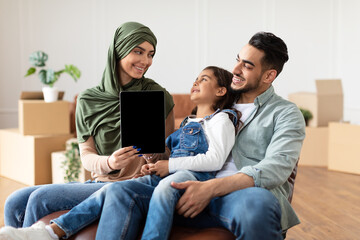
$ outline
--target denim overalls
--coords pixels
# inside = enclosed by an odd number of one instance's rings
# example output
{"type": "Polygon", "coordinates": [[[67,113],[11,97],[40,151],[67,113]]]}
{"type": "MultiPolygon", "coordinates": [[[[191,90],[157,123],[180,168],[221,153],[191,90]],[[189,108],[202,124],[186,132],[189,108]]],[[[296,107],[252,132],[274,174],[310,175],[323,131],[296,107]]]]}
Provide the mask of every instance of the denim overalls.
{"type": "MultiPolygon", "coordinates": [[[[194,156],[198,154],[205,153],[207,152],[209,146],[207,141],[206,136],[201,124],[206,120],[210,120],[214,115],[221,111],[219,109],[210,115],[205,117],[198,122],[191,122],[186,124],[189,118],[190,117],[186,117],[181,124],[179,129],[173,133],[166,139],[166,143],[167,147],[171,150],[170,157],[173,158],[179,157],[194,156]]],[[[211,178],[215,177],[216,172],[214,171],[212,172],[194,172],[194,174],[198,180],[203,181],[207,180],[211,178]]],[[[232,110],[225,109],[227,110],[222,110],[222,112],[226,112],[231,114],[235,117],[234,123],[238,122],[236,113],[232,110]]]]}

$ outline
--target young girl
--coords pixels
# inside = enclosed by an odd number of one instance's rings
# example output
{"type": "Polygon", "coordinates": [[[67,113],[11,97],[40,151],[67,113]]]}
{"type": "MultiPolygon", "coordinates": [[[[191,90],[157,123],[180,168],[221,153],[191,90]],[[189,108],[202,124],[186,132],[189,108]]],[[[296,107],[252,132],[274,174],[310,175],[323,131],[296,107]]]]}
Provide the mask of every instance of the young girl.
{"type": "Polygon", "coordinates": [[[182,182],[190,180],[204,181],[214,177],[216,171],[221,169],[234,144],[235,138],[235,130],[239,123],[240,113],[233,110],[223,110],[231,107],[234,101],[227,92],[231,84],[232,74],[222,69],[210,66],[204,69],[194,83],[191,89],[191,99],[196,105],[194,111],[194,115],[186,118],[181,125],[180,129],[169,136],[165,142],[171,151],[170,160],[160,160],[155,163],[148,163],[142,167],[142,174],[154,174],[158,176],[152,176],[152,185],[156,186],[151,198],[147,215],[145,227],[143,232],[142,239],[168,239],[172,225],[174,212],[177,202],[181,195],[180,190],[176,189],[171,186],[171,182],[182,182]]]}
{"type": "MultiPolygon", "coordinates": [[[[68,237],[100,217],[103,211],[111,211],[117,215],[116,231],[109,231],[101,230],[101,224],[99,224],[97,239],[136,239],[142,215],[138,216],[128,208],[134,200],[132,196],[128,198],[111,198],[112,193],[119,193],[122,197],[127,195],[127,190],[115,190],[112,186],[117,187],[134,183],[140,184],[145,192],[151,188],[153,192],[151,199],[143,236],[144,239],[152,239],[156,238],[167,239],[170,233],[175,206],[181,194],[177,189],[171,187],[171,181],[180,182],[190,180],[198,180],[203,181],[214,177],[215,171],[220,170],[231,150],[235,140],[235,129],[239,126],[240,113],[230,110],[223,110],[231,107],[234,101],[228,92],[233,74],[223,69],[210,66],[202,71],[191,88],[191,99],[196,105],[193,116],[189,116],[184,120],[180,129],[169,136],[166,141],[167,145],[171,152],[169,160],[159,160],[155,163],[150,163],[143,166],[142,172],[145,176],[131,180],[109,184],[101,189],[67,213],[52,221],[51,225],[45,227],[43,223],[36,224],[26,229],[7,228],[0,231],[0,236],[6,236],[10,239],[22,239],[26,237],[30,239],[57,239],[64,236],[68,237]],[[111,201],[125,205],[120,209],[114,209],[111,201]]],[[[153,160],[148,156],[147,161],[153,160]]]]}

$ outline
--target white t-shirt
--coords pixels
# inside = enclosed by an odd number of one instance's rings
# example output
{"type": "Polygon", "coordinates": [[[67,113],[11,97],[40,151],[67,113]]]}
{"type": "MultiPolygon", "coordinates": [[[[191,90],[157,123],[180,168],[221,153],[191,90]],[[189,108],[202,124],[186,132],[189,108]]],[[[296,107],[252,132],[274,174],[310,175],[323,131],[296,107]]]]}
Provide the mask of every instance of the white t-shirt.
{"type": "MultiPolygon", "coordinates": [[[[233,159],[232,156],[231,151],[228,157],[221,170],[216,174],[216,178],[219,178],[229,176],[237,173],[239,170],[237,169],[233,159]]],[[[241,120],[244,123],[246,120],[253,112],[256,108],[254,104],[255,103],[249,103],[245,104],[234,104],[234,106],[233,107],[242,113],[241,120]]]]}
{"type": "MultiPolygon", "coordinates": [[[[205,120],[202,125],[208,142],[209,147],[207,152],[203,154],[198,154],[194,156],[171,158],[169,160],[169,172],[172,173],[178,170],[182,170],[205,171],[207,172],[212,171],[217,171],[221,169],[231,151],[232,148],[235,142],[235,128],[232,122],[229,117],[229,115],[223,112],[220,112],[215,115],[209,120],[205,120]]],[[[189,121],[194,121],[199,122],[201,118],[193,119],[189,118],[189,121]]]]}

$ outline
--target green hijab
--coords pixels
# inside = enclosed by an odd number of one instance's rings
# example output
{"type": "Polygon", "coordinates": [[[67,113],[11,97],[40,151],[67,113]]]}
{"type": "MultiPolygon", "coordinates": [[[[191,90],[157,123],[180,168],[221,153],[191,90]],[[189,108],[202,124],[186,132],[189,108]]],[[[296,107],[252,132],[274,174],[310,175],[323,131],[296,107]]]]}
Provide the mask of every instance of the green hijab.
{"type": "MultiPolygon", "coordinates": [[[[124,86],[120,86],[117,74],[116,67],[118,61],[124,58],[137,46],[146,41],[153,45],[155,51],[157,41],[156,37],[148,27],[136,22],[127,22],[118,27],[115,33],[113,41],[108,50],[108,57],[106,67],[103,74],[101,83],[97,86],[86,90],[78,96],[76,111],[76,120],[77,136],[79,143],[83,143],[91,136],[93,136],[97,150],[100,155],[109,155],[114,151],[122,147],[120,136],[120,126],[119,93],[122,91],[137,90],[161,90],[165,92],[166,117],[174,106],[171,95],[163,88],[153,80],[143,77],[140,79],[134,79],[129,83],[124,86]]],[[[141,106],[139,106],[139,115],[141,115],[141,106]]]]}

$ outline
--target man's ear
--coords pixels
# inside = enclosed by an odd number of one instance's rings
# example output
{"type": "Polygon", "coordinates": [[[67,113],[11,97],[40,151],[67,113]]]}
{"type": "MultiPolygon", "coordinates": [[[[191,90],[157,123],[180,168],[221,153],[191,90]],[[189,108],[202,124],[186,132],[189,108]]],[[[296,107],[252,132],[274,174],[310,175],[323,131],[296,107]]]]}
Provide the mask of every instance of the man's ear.
{"type": "Polygon", "coordinates": [[[277,75],[277,71],[274,69],[269,69],[271,70],[267,70],[264,74],[265,77],[264,80],[265,83],[269,83],[271,84],[275,79],[277,75]]]}
{"type": "Polygon", "coordinates": [[[225,95],[227,91],[226,87],[221,87],[219,88],[218,89],[218,90],[216,94],[216,96],[224,96],[225,95]]]}

